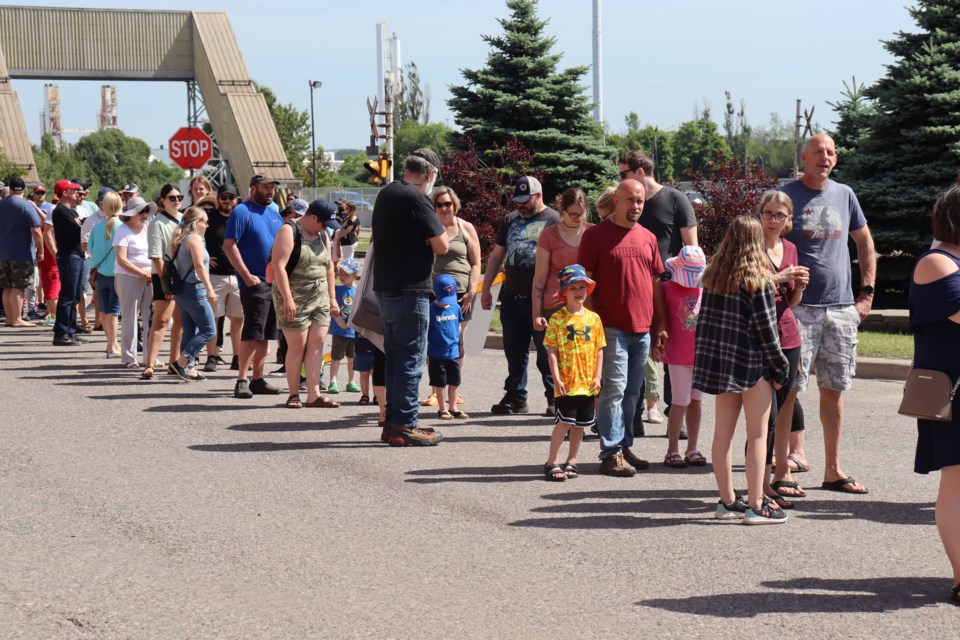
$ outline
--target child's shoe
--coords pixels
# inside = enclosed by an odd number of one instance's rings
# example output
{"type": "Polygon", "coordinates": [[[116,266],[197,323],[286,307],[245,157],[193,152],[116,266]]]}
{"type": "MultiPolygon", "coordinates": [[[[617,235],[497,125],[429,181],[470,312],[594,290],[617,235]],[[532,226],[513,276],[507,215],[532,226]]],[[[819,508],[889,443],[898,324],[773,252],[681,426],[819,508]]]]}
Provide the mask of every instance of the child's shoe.
{"type": "Polygon", "coordinates": [[[360,386],[354,381],[349,381],[346,386],[344,391],[354,393],[359,393],[361,390],[360,386]]]}
{"type": "Polygon", "coordinates": [[[328,394],[339,394],[340,392],[339,387],[336,381],[334,379],[328,386],[326,390],[328,394]]]}

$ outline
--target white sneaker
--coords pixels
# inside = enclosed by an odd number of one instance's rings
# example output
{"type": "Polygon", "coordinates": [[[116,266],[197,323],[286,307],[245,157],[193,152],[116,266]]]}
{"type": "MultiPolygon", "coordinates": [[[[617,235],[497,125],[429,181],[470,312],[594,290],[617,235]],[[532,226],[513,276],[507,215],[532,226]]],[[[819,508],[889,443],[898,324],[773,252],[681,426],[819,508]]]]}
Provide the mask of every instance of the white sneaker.
{"type": "Polygon", "coordinates": [[[652,407],[646,412],[644,420],[646,422],[654,424],[660,424],[664,422],[664,417],[659,411],[656,407],[652,407]]]}

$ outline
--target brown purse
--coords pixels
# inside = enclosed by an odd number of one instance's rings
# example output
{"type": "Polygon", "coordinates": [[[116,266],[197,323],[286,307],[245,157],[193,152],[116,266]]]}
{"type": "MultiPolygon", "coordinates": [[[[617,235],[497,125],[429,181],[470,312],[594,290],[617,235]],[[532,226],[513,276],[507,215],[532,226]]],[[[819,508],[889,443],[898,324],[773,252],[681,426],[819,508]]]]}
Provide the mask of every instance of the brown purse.
{"type": "Polygon", "coordinates": [[[940,371],[924,369],[911,369],[905,384],[902,401],[898,410],[899,414],[923,420],[946,422],[952,422],[952,408],[953,400],[960,385],[960,378],[956,383],[952,383],[948,375],[940,371]]]}

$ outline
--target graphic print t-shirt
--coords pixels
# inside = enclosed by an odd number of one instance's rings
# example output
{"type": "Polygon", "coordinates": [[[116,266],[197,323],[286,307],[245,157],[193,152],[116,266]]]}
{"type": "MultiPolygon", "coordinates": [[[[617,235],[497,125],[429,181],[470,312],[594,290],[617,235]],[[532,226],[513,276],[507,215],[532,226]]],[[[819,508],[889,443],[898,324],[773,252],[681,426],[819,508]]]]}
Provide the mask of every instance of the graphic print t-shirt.
{"type": "MultiPolygon", "coordinates": [[[[336,300],[340,310],[340,316],[345,323],[348,322],[355,296],[356,296],[356,286],[347,287],[339,284],[335,286],[336,300]]],[[[334,319],[330,324],[330,334],[332,335],[350,338],[356,338],[355,330],[351,328],[343,329],[334,319]]]]}
{"type": "Polygon", "coordinates": [[[699,313],[703,289],[685,287],[673,281],[664,282],[665,301],[667,312],[667,328],[669,337],[662,361],[666,364],[693,366],[694,362],[696,325],[699,313]]]}
{"type": "Polygon", "coordinates": [[[504,269],[506,278],[502,288],[503,293],[530,296],[535,268],[536,249],[541,232],[546,228],[559,223],[559,212],[548,207],[542,211],[526,219],[517,212],[509,213],[499,228],[496,243],[505,247],[504,269]]]}
{"type": "MultiPolygon", "coordinates": [[[[596,367],[597,352],[606,345],[602,322],[597,314],[587,309],[583,310],[582,314],[573,314],[564,306],[551,317],[544,338],[544,345],[556,348],[558,353],[558,368],[560,376],[567,388],[566,396],[582,395],[589,396],[598,394],[591,389],[596,367]]],[[[555,396],[560,397],[560,392],[556,391],[555,396]]]]}

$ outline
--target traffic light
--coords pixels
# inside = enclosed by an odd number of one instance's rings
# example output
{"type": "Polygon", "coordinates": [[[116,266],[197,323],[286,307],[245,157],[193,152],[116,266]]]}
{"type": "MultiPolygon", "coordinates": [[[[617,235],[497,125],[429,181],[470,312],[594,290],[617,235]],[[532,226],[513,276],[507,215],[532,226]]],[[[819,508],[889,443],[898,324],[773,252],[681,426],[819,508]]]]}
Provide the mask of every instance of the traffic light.
{"type": "Polygon", "coordinates": [[[390,174],[391,168],[391,163],[384,157],[382,156],[377,159],[364,163],[364,167],[372,174],[368,179],[368,183],[379,185],[383,185],[390,174]]]}

